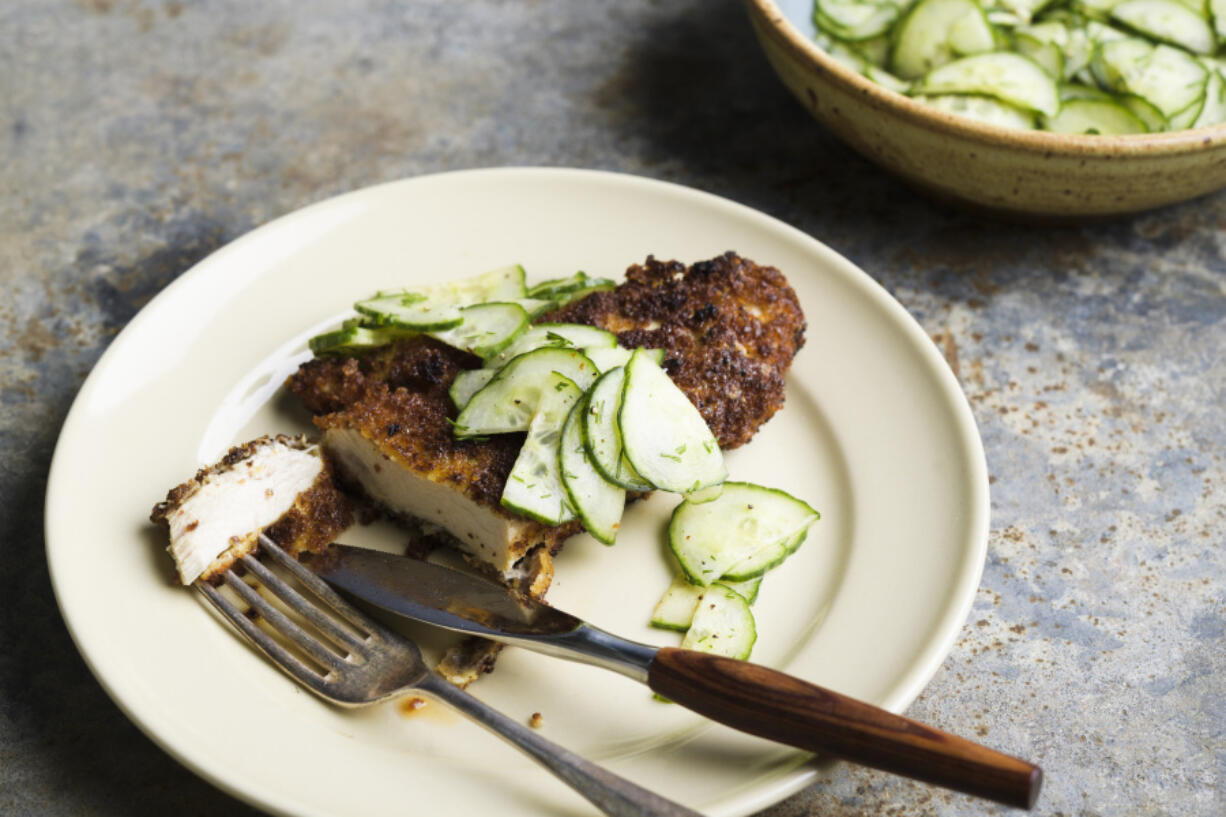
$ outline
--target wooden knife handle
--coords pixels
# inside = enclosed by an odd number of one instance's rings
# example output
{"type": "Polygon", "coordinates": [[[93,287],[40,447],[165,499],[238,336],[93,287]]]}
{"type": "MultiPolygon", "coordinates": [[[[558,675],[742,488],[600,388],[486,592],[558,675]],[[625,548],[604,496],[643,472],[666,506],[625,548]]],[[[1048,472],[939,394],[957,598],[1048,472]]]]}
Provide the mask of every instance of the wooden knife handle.
{"type": "Polygon", "coordinates": [[[1043,775],[1039,767],[763,666],[684,649],[661,648],[649,667],[648,685],[657,693],[700,714],[742,731],[816,753],[832,756],[1020,808],[1034,807],[1043,775]]]}

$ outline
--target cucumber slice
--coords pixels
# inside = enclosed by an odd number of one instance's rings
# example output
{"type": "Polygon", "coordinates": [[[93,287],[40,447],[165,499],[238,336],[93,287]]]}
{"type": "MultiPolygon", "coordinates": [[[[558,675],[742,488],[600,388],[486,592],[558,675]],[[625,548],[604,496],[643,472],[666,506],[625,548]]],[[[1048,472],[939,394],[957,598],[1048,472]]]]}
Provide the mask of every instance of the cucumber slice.
{"type": "Polygon", "coordinates": [[[309,340],[308,345],[312,353],[318,356],[333,355],[342,355],[349,356],[392,343],[396,340],[414,336],[417,332],[390,327],[368,327],[357,325],[348,325],[340,329],[313,337],[309,340]]]}
{"type": "MultiPolygon", "coordinates": [[[[683,632],[691,627],[696,609],[707,589],[690,583],[682,576],[676,576],[656,605],[649,623],[653,627],[683,632]]],[[[748,581],[735,583],[722,580],[712,586],[723,586],[731,589],[752,605],[757,598],[761,582],[761,576],[748,581]]]]}
{"type": "MultiPolygon", "coordinates": [[[[633,353],[633,350],[618,346],[607,349],[590,349],[584,351],[597,367],[600,372],[604,373],[616,368],[624,367],[633,353]]],[[[655,350],[660,352],[662,357],[662,350],[655,350]]]]}
{"type": "Polygon", "coordinates": [[[726,482],[721,496],[713,501],[700,504],[681,502],[674,511],[668,526],[669,545],[689,581],[705,586],[720,579],[731,569],[740,566],[763,551],[776,547],[805,531],[820,515],[811,506],[782,491],[746,482],[726,482]]]}
{"type": "Polygon", "coordinates": [[[486,302],[505,302],[526,297],[525,272],[521,265],[516,264],[494,269],[479,275],[418,290],[429,297],[436,297],[442,300],[450,300],[461,305],[467,305],[486,302]]]}
{"type": "Polygon", "coordinates": [[[585,350],[594,349],[609,349],[616,348],[618,344],[616,334],[602,328],[583,324],[542,323],[535,326],[534,330],[544,331],[547,340],[558,340],[567,342],[574,346],[585,350]]]}
{"type": "Polygon", "coordinates": [[[832,40],[830,44],[825,50],[838,62],[854,72],[864,74],[871,65],[860,52],[837,40],[832,40]]]}
{"type": "Polygon", "coordinates": [[[972,0],[922,0],[906,16],[895,30],[895,43],[891,61],[894,75],[906,80],[916,79],[961,55],[990,51],[996,47],[996,34],[979,6],[972,0]]]}
{"type": "Polygon", "coordinates": [[[555,300],[556,304],[556,308],[561,308],[575,301],[581,300],[595,293],[607,291],[613,289],[616,285],[606,279],[594,279],[606,283],[599,283],[589,288],[576,290],[557,297],[555,300]]]}
{"type": "Polygon", "coordinates": [[[952,21],[946,31],[946,41],[953,56],[963,56],[990,51],[999,45],[998,33],[988,22],[980,9],[978,14],[964,14],[952,21]]]}
{"type": "Polygon", "coordinates": [[[1065,73],[1064,60],[1064,53],[1060,45],[1054,42],[1040,39],[1031,35],[1027,31],[1020,29],[1015,33],[1014,46],[1017,52],[1033,61],[1045,70],[1049,75],[1058,80],[1063,78],[1065,73]]]}
{"type": "Polygon", "coordinates": [[[850,47],[872,66],[883,69],[887,66],[892,48],[892,40],[888,33],[877,37],[855,42],[850,47]]]}
{"type": "Polygon", "coordinates": [[[858,41],[871,39],[885,33],[900,16],[902,10],[898,4],[890,2],[867,2],[863,0],[816,0],[814,16],[815,25],[843,41],[858,41]]]}
{"type": "Polygon", "coordinates": [[[415,331],[436,331],[458,326],[462,320],[457,303],[435,301],[423,294],[401,290],[396,292],[380,292],[374,297],[354,304],[354,308],[374,325],[389,326],[415,331]]]}
{"type": "MultiPolygon", "coordinates": [[[[618,367],[624,367],[635,350],[629,349],[619,346],[606,349],[598,349],[588,348],[584,351],[602,373],[618,367]]],[[[658,365],[663,365],[665,354],[664,349],[642,349],[643,353],[647,355],[658,365]]]]}
{"type": "Polygon", "coordinates": [[[988,8],[984,10],[985,17],[991,25],[998,29],[1010,29],[1026,25],[1028,20],[1021,17],[1014,12],[1001,9],[988,8]]]}
{"type": "Polygon", "coordinates": [[[1025,24],[1029,23],[1040,12],[1052,4],[1053,0],[999,0],[999,4],[1006,10],[1011,12],[1025,24]]]}
{"type": "Polygon", "coordinates": [[[575,512],[568,500],[561,476],[559,454],[562,428],[573,407],[583,396],[583,390],[569,379],[556,372],[550,372],[543,385],[541,399],[529,426],[525,442],[508,477],[500,502],[504,508],[554,527],[575,518],[575,512]]]}
{"type": "Polygon", "coordinates": [[[760,587],[762,580],[762,576],[757,576],[747,580],[743,581],[722,580],[716,584],[724,585],[732,589],[744,598],[751,605],[755,602],[759,594],[760,587]]]}
{"type": "Polygon", "coordinates": [[[1067,41],[1063,46],[1064,65],[1063,80],[1069,81],[1079,74],[1087,71],[1096,44],[1090,37],[1085,27],[1073,29],[1068,29],[1067,41]]]}
{"type": "Polygon", "coordinates": [[[719,483],[699,490],[684,494],[684,500],[694,504],[701,504],[718,499],[723,494],[723,483],[719,483]]]}
{"type": "Polygon", "coordinates": [[[1096,46],[1103,43],[1117,40],[1134,39],[1134,35],[1095,20],[1087,20],[1084,29],[1087,38],[1096,46]]]}
{"type": "Polygon", "coordinates": [[[1059,92],[1062,103],[1072,100],[1086,100],[1112,102],[1116,97],[1094,86],[1085,85],[1078,83],[1069,83],[1060,86],[1059,92]]]}
{"type": "Polygon", "coordinates": [[[553,300],[547,300],[528,297],[516,299],[512,302],[519,304],[527,313],[530,320],[534,320],[558,307],[558,302],[553,300]]]}
{"type": "Polygon", "coordinates": [[[1167,118],[1173,120],[1176,114],[1185,111],[1203,98],[1209,72],[1192,56],[1176,48],[1164,45],[1154,46],[1140,38],[1106,41],[1099,45],[1091,62],[1091,68],[1100,85],[1108,90],[1140,96],[1153,105],[1167,118]]]}
{"type": "Polygon", "coordinates": [[[617,421],[625,456],[641,477],[659,489],[681,493],[687,493],[725,481],[727,473],[718,443],[698,410],[661,367],[642,351],[636,351],[624,368],[625,378],[617,421]]]}
{"type": "Polygon", "coordinates": [[[454,432],[457,439],[527,430],[547,390],[552,388],[550,374],[556,372],[573,382],[582,390],[590,387],[596,376],[595,366],[578,350],[549,347],[536,350],[514,358],[491,378],[489,383],[472,395],[454,423],[454,432]]]}
{"type": "Polygon", "coordinates": [[[488,384],[497,372],[497,369],[476,369],[462,371],[458,373],[449,391],[449,395],[457,409],[462,411],[474,394],[488,384]]]}
{"type": "Polygon", "coordinates": [[[587,401],[586,394],[572,408],[562,428],[558,455],[561,478],[569,503],[583,523],[586,530],[596,539],[607,545],[614,543],[624,509],[626,495],[625,489],[604,479],[592,463],[584,444],[582,429],[587,401]]]}
{"type": "Polygon", "coordinates": [[[1054,117],[1047,118],[1044,122],[1044,129],[1057,133],[1113,135],[1147,133],[1148,129],[1143,121],[1126,108],[1116,102],[1084,99],[1075,99],[1064,102],[1059,113],[1054,117]]]}
{"type": "Polygon", "coordinates": [[[1118,94],[1115,98],[1122,105],[1144,122],[1149,132],[1161,132],[1168,129],[1170,125],[1169,121],[1153,104],[1138,96],[1127,94],[1118,94]]]}
{"type": "Polygon", "coordinates": [[[467,279],[414,289],[379,293],[374,297],[355,304],[355,309],[374,323],[421,331],[437,331],[457,326],[462,321],[459,308],[479,303],[512,301],[525,298],[524,271],[519,264],[501,268],[467,279]]]}
{"type": "Polygon", "coordinates": [[[1110,18],[1111,10],[1122,0],[1074,0],[1072,7],[1075,11],[1094,21],[1105,21],[1110,18]]]}
{"type": "Polygon", "coordinates": [[[589,276],[583,271],[579,271],[571,276],[547,280],[528,288],[526,293],[528,297],[556,301],[563,300],[580,292],[587,293],[595,291],[612,289],[616,286],[615,282],[609,279],[589,276]]]}
{"type": "Polygon", "coordinates": [[[884,87],[897,93],[904,94],[908,93],[912,83],[903,80],[874,65],[867,65],[863,72],[864,76],[874,82],[884,87]]]}
{"type": "Polygon", "coordinates": [[[692,621],[681,644],[682,648],[715,654],[730,658],[743,660],[749,657],[756,638],[756,626],[747,600],[726,585],[715,584],[707,588],[694,613],[692,621]]]}
{"type": "Polygon", "coordinates": [[[642,478],[624,456],[622,440],[617,420],[621,405],[625,371],[623,367],[616,367],[602,374],[590,391],[584,415],[583,430],[584,443],[592,462],[600,474],[607,480],[628,490],[639,491],[650,491],[654,486],[642,478]]]}
{"type": "Polygon", "coordinates": [[[594,349],[614,348],[618,345],[616,335],[601,328],[578,324],[543,323],[531,327],[518,337],[507,347],[496,354],[488,356],[484,364],[487,367],[498,367],[515,357],[533,350],[550,346],[576,348],[585,350],[594,349]]]}
{"type": "Polygon", "coordinates": [[[850,69],[868,76],[873,69],[882,70],[888,65],[893,43],[888,33],[860,41],[848,42],[826,34],[823,30],[819,29],[814,40],[834,58],[850,69]]]}
{"type": "Polygon", "coordinates": [[[1112,7],[1111,19],[1152,39],[1175,45],[1197,54],[1209,55],[1213,53],[1215,45],[1214,33],[1204,16],[1173,0],[1126,0],[1112,7]]]}
{"type": "Polygon", "coordinates": [[[453,328],[428,333],[433,337],[453,347],[464,350],[483,358],[495,354],[512,343],[529,326],[529,316],[519,304],[494,302],[463,307],[459,311],[463,322],[453,328]]]}
{"type": "Polygon", "coordinates": [[[1171,129],[1180,130],[1193,127],[1194,122],[1199,118],[1207,102],[1207,92],[1203,91],[1191,105],[1171,115],[1169,121],[1171,129]]]}
{"type": "Polygon", "coordinates": [[[807,537],[807,528],[794,535],[762,549],[728,569],[721,580],[726,583],[737,582],[748,582],[760,577],[783,562],[801,546],[807,537]]]}
{"type": "Polygon", "coordinates": [[[1219,40],[1226,42],[1226,0],[1208,0],[1207,5],[1207,9],[1216,35],[1219,40]]]}
{"type": "Polygon", "coordinates": [[[918,96],[917,99],[939,109],[987,124],[1014,129],[1034,129],[1036,125],[1036,117],[1032,112],[1020,109],[995,99],[983,96],[950,94],[938,96],[918,96]]]}
{"type": "Polygon", "coordinates": [[[1197,118],[1192,125],[1193,128],[1206,127],[1226,122],[1226,83],[1218,70],[1211,68],[1206,89],[1205,102],[1197,118]]]}
{"type": "Polygon", "coordinates": [[[1053,117],[1059,110],[1059,98],[1055,80],[1033,61],[1020,55],[1009,52],[992,52],[963,58],[937,68],[925,76],[916,86],[916,92],[927,95],[938,94],[977,94],[990,96],[1010,104],[1053,117]]]}
{"type": "Polygon", "coordinates": [[[676,576],[655,606],[649,623],[653,627],[684,632],[690,628],[696,609],[706,589],[690,583],[682,576],[676,576]]]}

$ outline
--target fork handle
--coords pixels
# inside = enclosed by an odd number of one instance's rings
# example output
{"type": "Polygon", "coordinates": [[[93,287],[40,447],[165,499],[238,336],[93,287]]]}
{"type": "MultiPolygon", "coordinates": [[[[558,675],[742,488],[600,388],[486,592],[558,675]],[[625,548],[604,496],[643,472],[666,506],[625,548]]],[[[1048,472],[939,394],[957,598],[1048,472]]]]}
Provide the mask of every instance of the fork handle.
{"type": "Polygon", "coordinates": [[[432,675],[417,688],[439,699],[526,753],[610,817],[702,817],[697,812],[655,794],[615,774],[544,738],[529,728],[515,721],[436,675],[432,675]]]}
{"type": "Polygon", "coordinates": [[[692,710],[724,724],[755,735],[818,753],[840,758],[1021,808],[1033,808],[1043,778],[1040,767],[763,666],[683,649],[661,648],[649,665],[648,684],[656,692],[692,710]]]}

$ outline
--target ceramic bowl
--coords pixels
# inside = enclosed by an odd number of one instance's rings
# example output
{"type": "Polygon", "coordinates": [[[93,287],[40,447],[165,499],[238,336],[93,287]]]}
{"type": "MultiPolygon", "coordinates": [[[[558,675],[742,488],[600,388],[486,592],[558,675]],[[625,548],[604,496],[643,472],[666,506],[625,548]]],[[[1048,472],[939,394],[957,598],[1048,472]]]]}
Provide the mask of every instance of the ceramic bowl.
{"type": "Polygon", "coordinates": [[[813,116],[867,158],[935,197],[1007,215],[1047,219],[1071,219],[1131,213],[1190,199],[1226,187],[1226,126],[1156,134],[1120,136],[1069,135],[1004,129],[945,113],[879,86],[838,63],[813,43],[812,0],[746,0],[752,23],[767,58],[781,79],[813,116]]]}

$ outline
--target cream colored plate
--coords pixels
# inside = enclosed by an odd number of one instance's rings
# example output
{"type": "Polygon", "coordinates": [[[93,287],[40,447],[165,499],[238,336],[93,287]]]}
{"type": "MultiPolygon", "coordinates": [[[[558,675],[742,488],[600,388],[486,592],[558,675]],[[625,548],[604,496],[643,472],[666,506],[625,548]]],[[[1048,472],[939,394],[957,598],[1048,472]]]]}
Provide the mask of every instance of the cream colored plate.
{"type": "MultiPolygon", "coordinates": [[[[193,593],[174,585],[162,534],[146,522],[151,505],[230,445],[264,432],[309,430],[305,415],[277,387],[303,356],[306,339],[374,289],[467,276],[514,261],[524,264],[532,281],[584,271],[614,278],[649,254],[692,262],[730,250],[782,269],[799,294],[808,320],[807,342],[790,373],[787,404],[750,445],[728,456],[732,477],[786,488],[824,513],[801,552],[766,578],[755,610],[760,635],[753,659],[897,711],[910,702],[938,667],[970,607],[983,563],[989,512],[984,457],[971,414],[952,374],[918,325],[869,276],[809,236],[748,208],[694,190],[634,177],[557,169],[506,169],[452,173],[402,181],[344,195],[281,218],[211,255],[157,296],[115,340],[83,387],[63,428],[50,476],[46,513],[47,549],[57,598],[77,645],[105,689],[147,734],[192,770],[258,807],[291,815],[402,815],[444,806],[448,813],[527,815],[590,813],[587,803],[497,739],[433,704],[410,717],[393,704],[357,711],[332,708],[295,686],[210,614],[193,593]]],[[[517,719],[543,714],[544,734],[636,781],[712,815],[746,815],[802,788],[815,772],[800,753],[714,726],[617,675],[512,649],[472,692],[517,719]]],[[[571,541],[560,558],[551,602],[614,632],[663,646],[678,638],[644,624],[670,573],[659,534],[672,502],[663,494],[634,507],[615,548],[584,537],[571,541]]],[[[344,537],[354,544],[388,542],[386,530],[362,528],[344,537]]]]}

